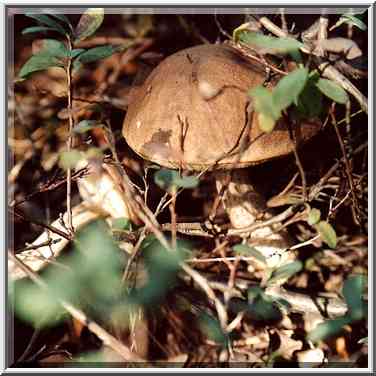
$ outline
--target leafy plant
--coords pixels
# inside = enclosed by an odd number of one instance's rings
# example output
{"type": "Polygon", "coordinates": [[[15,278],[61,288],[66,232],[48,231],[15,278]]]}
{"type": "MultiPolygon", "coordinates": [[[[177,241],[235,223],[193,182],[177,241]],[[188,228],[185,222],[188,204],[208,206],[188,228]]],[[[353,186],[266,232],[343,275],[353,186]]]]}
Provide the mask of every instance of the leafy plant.
{"type": "Polygon", "coordinates": [[[261,53],[278,54],[290,54],[297,63],[297,68],[290,72],[280,80],[276,86],[272,89],[267,89],[262,86],[257,87],[251,90],[248,94],[253,100],[255,110],[258,116],[259,125],[262,131],[271,133],[284,112],[293,106],[294,112],[299,118],[310,117],[315,117],[320,114],[322,106],[322,94],[335,102],[342,104],[346,104],[348,100],[348,96],[344,89],[336,83],[327,79],[321,78],[317,70],[310,70],[303,66],[300,50],[305,45],[293,38],[278,38],[248,31],[241,27],[234,30],[233,37],[235,41],[239,41],[252,46],[256,46],[261,53]]]}
{"type": "Polygon", "coordinates": [[[307,338],[313,342],[318,342],[320,341],[336,335],[342,330],[344,326],[360,320],[366,317],[366,304],[362,298],[365,281],[364,280],[364,276],[360,275],[355,275],[350,277],[345,281],[342,292],[348,308],[346,315],[340,317],[332,320],[328,320],[320,324],[308,334],[307,338]]]}

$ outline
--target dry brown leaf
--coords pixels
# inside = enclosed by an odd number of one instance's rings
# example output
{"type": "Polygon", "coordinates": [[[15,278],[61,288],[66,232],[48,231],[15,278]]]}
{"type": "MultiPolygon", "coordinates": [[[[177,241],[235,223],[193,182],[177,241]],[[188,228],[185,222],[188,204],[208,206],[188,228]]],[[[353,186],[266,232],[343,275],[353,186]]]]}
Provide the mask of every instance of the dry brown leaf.
{"type": "Polygon", "coordinates": [[[317,47],[321,48],[326,51],[335,53],[340,54],[345,54],[346,58],[350,60],[362,56],[362,52],[356,43],[352,39],[343,38],[337,37],[339,38],[332,38],[321,40],[317,42],[317,47]]]}

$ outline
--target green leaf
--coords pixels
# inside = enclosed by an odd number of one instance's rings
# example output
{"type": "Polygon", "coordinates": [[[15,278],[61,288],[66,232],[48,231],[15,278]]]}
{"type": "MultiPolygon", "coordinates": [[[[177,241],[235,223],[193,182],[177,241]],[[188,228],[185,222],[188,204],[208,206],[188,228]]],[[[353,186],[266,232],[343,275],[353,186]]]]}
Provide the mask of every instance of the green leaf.
{"type": "Polygon", "coordinates": [[[306,84],[308,77],[308,68],[298,68],[293,71],[286,76],[281,79],[276,86],[273,91],[273,99],[275,104],[281,111],[287,108],[293,103],[297,103],[299,96],[303,90],[306,84]]]}
{"type": "Polygon", "coordinates": [[[346,104],[348,101],[348,96],[345,90],[340,86],[331,80],[321,78],[317,81],[316,85],[323,94],[327,96],[327,97],[340,104],[346,104]]]}
{"type": "Polygon", "coordinates": [[[328,222],[324,221],[320,221],[316,226],[316,230],[317,230],[322,240],[331,248],[335,248],[337,244],[337,238],[336,233],[334,229],[328,222]]]}
{"type": "Polygon", "coordinates": [[[311,209],[308,215],[308,219],[307,220],[308,224],[312,226],[313,225],[317,224],[319,222],[321,215],[321,211],[315,208],[314,208],[312,209],[311,209]]]}
{"type": "Polygon", "coordinates": [[[363,344],[368,345],[368,337],[364,337],[358,341],[358,344],[363,344]]]}
{"type": "Polygon", "coordinates": [[[166,190],[170,190],[174,187],[181,188],[196,188],[199,183],[199,179],[195,176],[185,176],[181,177],[177,171],[173,170],[165,169],[161,169],[154,174],[154,180],[157,185],[161,188],[166,190]]]}
{"type": "Polygon", "coordinates": [[[229,341],[229,337],[228,333],[224,332],[221,327],[219,321],[213,317],[205,313],[200,316],[199,320],[201,331],[211,340],[222,345],[222,346],[226,346],[229,341]]]}
{"type": "Polygon", "coordinates": [[[83,49],[73,49],[71,52],[70,56],[71,58],[75,58],[87,50],[83,49]]]}
{"type": "Polygon", "coordinates": [[[250,246],[246,244],[238,244],[233,247],[233,249],[234,251],[239,254],[243,256],[249,256],[253,257],[257,260],[263,263],[267,262],[263,254],[255,248],[250,246]]]}
{"type": "Polygon", "coordinates": [[[85,11],[81,17],[75,30],[75,41],[76,43],[85,39],[95,33],[97,29],[101,26],[104,18],[104,8],[90,8],[85,11]]]}
{"type": "Polygon", "coordinates": [[[32,27],[28,27],[22,30],[22,34],[25,35],[25,34],[34,33],[50,31],[55,31],[55,29],[45,26],[34,26],[32,27]]]}
{"type": "Polygon", "coordinates": [[[248,289],[248,303],[247,312],[253,320],[258,321],[271,321],[278,320],[282,319],[281,311],[276,303],[275,304],[274,298],[264,293],[264,291],[259,286],[255,286],[248,289]]]}
{"type": "Polygon", "coordinates": [[[78,60],[83,64],[93,62],[101,59],[106,58],[117,52],[119,52],[122,48],[118,46],[114,46],[109,45],[105,46],[95,47],[84,52],[78,56],[78,60]]]}
{"type": "Polygon", "coordinates": [[[272,132],[276,124],[276,120],[269,116],[264,114],[265,113],[259,113],[258,116],[258,123],[261,130],[267,133],[268,133],[272,132]]]}
{"type": "Polygon", "coordinates": [[[30,323],[35,327],[42,327],[54,325],[64,318],[64,310],[51,292],[42,289],[38,286],[34,285],[29,281],[20,283],[15,290],[14,309],[15,307],[16,316],[25,321],[30,323]]]}
{"type": "Polygon", "coordinates": [[[75,126],[73,130],[75,133],[82,134],[87,132],[95,128],[102,128],[104,125],[96,120],[82,120],[75,126]]]}
{"type": "Polygon", "coordinates": [[[66,31],[60,24],[50,17],[48,15],[40,14],[27,13],[26,16],[34,19],[41,24],[49,27],[62,34],[62,35],[66,35],[67,33],[66,31]]]}
{"type": "Polygon", "coordinates": [[[329,29],[332,30],[336,28],[345,23],[346,24],[355,26],[361,30],[363,31],[367,30],[367,25],[357,17],[354,15],[349,14],[345,14],[341,16],[339,20],[334,26],[329,29]]]}
{"type": "Polygon", "coordinates": [[[348,316],[344,316],[333,320],[329,320],[319,324],[319,325],[308,334],[307,339],[313,342],[317,342],[321,341],[338,334],[342,331],[343,327],[351,322],[351,320],[348,316]]]}
{"type": "Polygon", "coordinates": [[[76,150],[73,150],[69,151],[65,151],[60,154],[59,162],[59,166],[65,170],[67,170],[71,168],[74,168],[77,164],[82,158],[83,157],[80,151],[76,150]]]}
{"type": "Polygon", "coordinates": [[[274,99],[272,94],[269,90],[262,86],[259,86],[251,90],[250,90],[248,94],[254,101],[253,105],[256,112],[264,114],[266,116],[271,118],[276,121],[280,118],[281,114],[279,107],[274,103],[274,99]]]}
{"type": "Polygon", "coordinates": [[[38,46],[41,50],[37,53],[39,54],[48,55],[55,57],[60,58],[68,57],[69,56],[69,52],[64,43],[54,39],[43,39],[38,41],[38,46]]]}
{"type": "Polygon", "coordinates": [[[239,34],[239,38],[242,42],[259,47],[266,49],[266,51],[277,53],[288,53],[292,51],[296,51],[304,46],[302,43],[292,38],[277,38],[269,36],[264,35],[260,33],[243,31],[239,34]]]}
{"type": "Polygon", "coordinates": [[[364,306],[362,297],[363,293],[364,285],[364,278],[362,275],[350,276],[345,282],[342,292],[350,311],[349,314],[352,319],[357,320],[361,320],[364,316],[364,306]]]}
{"type": "Polygon", "coordinates": [[[271,276],[268,281],[268,284],[272,284],[278,281],[282,280],[286,280],[288,279],[300,271],[303,267],[303,265],[301,261],[296,261],[289,263],[282,266],[272,272],[271,276]]]}
{"type": "Polygon", "coordinates": [[[63,14],[58,14],[49,13],[47,14],[55,18],[59,20],[68,26],[69,30],[73,31],[73,28],[68,18],[63,14]]]}
{"type": "Polygon", "coordinates": [[[181,188],[190,189],[197,187],[199,184],[199,180],[196,176],[190,175],[192,176],[177,176],[179,177],[175,178],[174,183],[177,187],[181,188]]]}
{"type": "Polygon", "coordinates": [[[19,78],[24,78],[34,72],[43,70],[47,69],[51,67],[63,67],[63,65],[56,57],[42,53],[34,55],[24,64],[19,73],[19,78]]]}
{"type": "Polygon", "coordinates": [[[124,217],[122,218],[116,218],[112,219],[112,224],[111,222],[112,228],[112,229],[119,230],[125,230],[132,231],[132,223],[129,218],[124,217]]]}
{"type": "Polygon", "coordinates": [[[320,115],[322,111],[322,94],[316,85],[318,77],[312,76],[308,80],[306,85],[300,95],[298,100],[297,109],[298,112],[301,117],[311,119],[320,115]]]}

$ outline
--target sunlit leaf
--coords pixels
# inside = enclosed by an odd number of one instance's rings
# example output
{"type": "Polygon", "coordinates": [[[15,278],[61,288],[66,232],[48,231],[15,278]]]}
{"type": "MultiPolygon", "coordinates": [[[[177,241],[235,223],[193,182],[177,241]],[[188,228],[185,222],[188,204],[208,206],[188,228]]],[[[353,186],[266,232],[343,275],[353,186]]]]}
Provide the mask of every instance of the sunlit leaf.
{"type": "Polygon", "coordinates": [[[310,77],[307,82],[303,90],[299,96],[297,106],[297,110],[302,117],[311,119],[320,115],[322,111],[323,107],[322,94],[316,85],[318,77],[310,77]]]}
{"type": "Polygon", "coordinates": [[[14,306],[17,317],[18,317],[25,321],[30,323],[36,327],[47,326],[53,325],[62,320],[65,316],[64,310],[54,295],[54,294],[43,289],[29,281],[28,281],[21,284],[16,287],[14,298],[14,306]]]}
{"type": "Polygon", "coordinates": [[[90,8],[85,11],[81,17],[75,30],[76,43],[85,39],[95,33],[97,29],[101,26],[104,18],[104,8],[90,8]]]}
{"type": "Polygon", "coordinates": [[[132,230],[132,223],[129,218],[124,217],[122,218],[116,218],[112,219],[112,229],[119,230],[132,230]]]}
{"type": "Polygon", "coordinates": [[[340,86],[331,80],[321,78],[317,81],[316,85],[323,94],[334,101],[341,104],[346,104],[348,101],[348,96],[345,90],[340,86]]]}
{"type": "Polygon", "coordinates": [[[322,323],[318,324],[316,328],[311,331],[308,335],[307,339],[313,342],[318,342],[329,338],[338,334],[342,331],[343,327],[351,322],[350,318],[346,316],[331,320],[329,320],[322,323]]]}
{"type": "Polygon", "coordinates": [[[317,208],[312,208],[309,212],[307,221],[311,226],[316,224],[319,222],[321,215],[321,214],[320,210],[316,209],[317,208]]]}
{"type": "Polygon", "coordinates": [[[272,132],[273,130],[276,125],[276,120],[273,118],[263,113],[259,113],[257,114],[258,118],[258,123],[261,130],[267,133],[272,132]]]}
{"type": "Polygon", "coordinates": [[[59,160],[59,166],[65,170],[67,170],[75,167],[79,161],[83,158],[83,156],[81,152],[77,150],[72,150],[70,151],[65,151],[61,152],[59,160]]]}
{"type": "Polygon", "coordinates": [[[329,29],[332,30],[338,27],[343,24],[346,24],[355,26],[361,30],[363,31],[367,30],[367,27],[365,23],[357,17],[355,15],[349,14],[345,14],[341,16],[339,20],[334,26],[329,29]]]}
{"type": "Polygon", "coordinates": [[[301,261],[295,261],[284,265],[280,267],[276,270],[272,272],[270,279],[268,280],[268,284],[272,284],[278,281],[288,279],[300,271],[303,267],[303,265],[301,261]]]}
{"type": "Polygon", "coordinates": [[[64,43],[54,39],[41,39],[33,42],[33,53],[35,49],[36,51],[37,49],[37,54],[49,55],[54,57],[61,58],[67,57],[69,56],[69,52],[64,43]]]}
{"type": "Polygon", "coordinates": [[[308,68],[298,68],[293,71],[286,76],[281,79],[276,86],[273,91],[273,99],[275,104],[280,110],[284,110],[292,104],[297,102],[299,96],[303,90],[306,84],[308,77],[308,68]]]}
{"type": "Polygon", "coordinates": [[[274,53],[288,53],[292,51],[296,51],[304,46],[302,43],[292,38],[278,38],[264,35],[260,33],[252,32],[248,32],[244,31],[239,34],[239,38],[242,42],[259,47],[263,48],[267,51],[274,53]]]}
{"type": "Polygon", "coordinates": [[[54,56],[42,53],[34,55],[24,64],[19,73],[19,78],[25,78],[32,73],[50,68],[51,67],[62,67],[63,69],[63,64],[54,56]]]}
{"type": "Polygon", "coordinates": [[[316,228],[322,240],[331,248],[335,248],[337,244],[337,238],[336,233],[334,229],[328,222],[324,221],[320,221],[317,225],[316,223],[316,228]]]}
{"type": "Polygon", "coordinates": [[[364,285],[364,277],[361,275],[355,275],[357,276],[352,276],[347,279],[344,284],[343,291],[343,295],[349,308],[349,315],[355,320],[361,320],[364,316],[364,305],[362,297],[363,293],[364,285]]]}
{"type": "Polygon", "coordinates": [[[273,118],[274,120],[278,120],[281,114],[279,108],[275,104],[273,100],[272,92],[262,86],[259,86],[249,91],[249,95],[254,101],[254,107],[256,112],[266,114],[273,118]]]}
{"type": "Polygon", "coordinates": [[[243,256],[249,257],[249,256],[253,257],[257,260],[264,263],[266,262],[266,260],[263,254],[255,248],[250,246],[246,244],[238,244],[233,247],[234,251],[239,254],[243,256]]]}

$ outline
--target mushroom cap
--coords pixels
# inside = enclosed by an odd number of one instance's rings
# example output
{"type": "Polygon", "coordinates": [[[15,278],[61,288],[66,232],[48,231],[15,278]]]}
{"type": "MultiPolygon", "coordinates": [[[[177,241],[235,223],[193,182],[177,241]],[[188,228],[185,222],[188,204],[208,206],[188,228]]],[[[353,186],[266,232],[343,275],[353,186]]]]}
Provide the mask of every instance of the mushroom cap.
{"type": "MultiPolygon", "coordinates": [[[[263,66],[259,63],[251,61],[229,46],[223,45],[201,45],[182,50],[164,59],[151,73],[141,87],[134,90],[123,125],[123,134],[129,146],[143,158],[169,168],[184,168],[190,170],[217,169],[227,169],[238,168],[261,163],[268,160],[288,154],[293,151],[293,143],[290,139],[287,125],[281,119],[271,133],[263,133],[258,125],[257,116],[253,116],[253,111],[246,110],[250,99],[246,92],[253,88],[264,83],[266,75],[263,66]]],[[[298,125],[294,130],[295,138],[298,143],[311,137],[320,130],[317,122],[306,122],[298,125]]]]}

